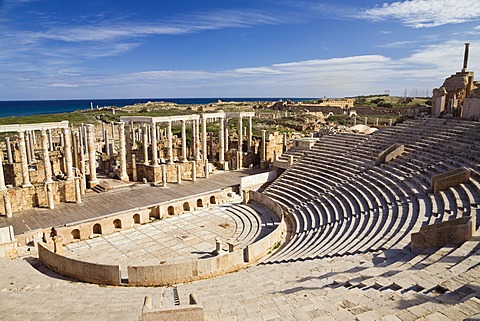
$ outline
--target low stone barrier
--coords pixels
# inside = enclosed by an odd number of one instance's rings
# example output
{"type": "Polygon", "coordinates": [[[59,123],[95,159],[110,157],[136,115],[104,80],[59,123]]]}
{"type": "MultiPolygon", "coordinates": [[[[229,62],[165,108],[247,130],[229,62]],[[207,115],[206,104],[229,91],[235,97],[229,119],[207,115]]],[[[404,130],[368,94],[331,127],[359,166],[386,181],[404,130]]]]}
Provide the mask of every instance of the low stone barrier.
{"type": "Polygon", "coordinates": [[[285,221],[282,207],[267,196],[261,193],[253,191],[249,191],[249,199],[263,204],[279,216],[280,221],[277,227],[269,234],[260,240],[252,244],[248,245],[245,250],[245,258],[246,262],[250,263],[255,261],[264,256],[278,245],[279,245],[283,234],[286,229],[286,225],[285,221]]]}
{"type": "Polygon", "coordinates": [[[18,256],[17,245],[17,241],[14,236],[13,228],[10,224],[10,226],[0,228],[0,258],[15,258],[18,256]]]}
{"type": "Polygon", "coordinates": [[[175,262],[150,266],[128,266],[128,284],[131,286],[165,286],[193,281],[213,277],[238,270],[244,266],[243,248],[235,251],[208,258],[182,262],[175,262]]]}
{"type": "Polygon", "coordinates": [[[396,143],[392,145],[378,155],[376,163],[377,165],[384,164],[385,164],[397,157],[401,155],[404,151],[404,145],[396,143]]]}
{"type": "Polygon", "coordinates": [[[38,254],[40,262],[51,270],[57,273],[80,281],[104,285],[120,285],[121,281],[120,266],[116,265],[105,265],[81,261],[66,257],[49,250],[46,246],[41,243],[38,243],[38,254]]]}
{"type": "Polygon", "coordinates": [[[420,231],[411,235],[411,247],[412,251],[421,251],[432,246],[437,247],[442,247],[449,244],[459,245],[468,240],[471,239],[475,231],[476,223],[475,215],[471,217],[464,217],[457,219],[421,227],[420,231]]]}
{"type": "Polygon", "coordinates": [[[145,321],[205,321],[203,307],[196,297],[192,292],[189,297],[189,305],[168,307],[157,309],[153,309],[152,300],[150,296],[145,297],[140,320],[145,321]]]}
{"type": "Polygon", "coordinates": [[[438,193],[439,191],[447,189],[447,188],[456,186],[462,183],[467,183],[471,175],[471,171],[466,168],[463,167],[451,170],[450,170],[440,174],[432,176],[430,186],[433,193],[438,193]]]}

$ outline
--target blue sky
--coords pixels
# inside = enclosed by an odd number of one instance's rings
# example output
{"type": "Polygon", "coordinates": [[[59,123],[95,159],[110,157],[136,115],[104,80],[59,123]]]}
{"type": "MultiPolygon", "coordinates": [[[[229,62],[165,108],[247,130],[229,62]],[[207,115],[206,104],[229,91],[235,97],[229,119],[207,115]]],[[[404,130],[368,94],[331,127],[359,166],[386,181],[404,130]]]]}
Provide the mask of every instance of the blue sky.
{"type": "Polygon", "coordinates": [[[104,0],[97,1],[37,0],[0,0],[0,100],[132,98],[149,97],[167,98],[176,97],[337,97],[384,93],[386,89],[393,95],[424,93],[442,84],[444,78],[462,69],[464,42],[471,42],[469,69],[480,72],[480,1],[420,0],[385,2],[366,0],[333,1],[257,0],[150,0],[146,1],[104,0]]]}

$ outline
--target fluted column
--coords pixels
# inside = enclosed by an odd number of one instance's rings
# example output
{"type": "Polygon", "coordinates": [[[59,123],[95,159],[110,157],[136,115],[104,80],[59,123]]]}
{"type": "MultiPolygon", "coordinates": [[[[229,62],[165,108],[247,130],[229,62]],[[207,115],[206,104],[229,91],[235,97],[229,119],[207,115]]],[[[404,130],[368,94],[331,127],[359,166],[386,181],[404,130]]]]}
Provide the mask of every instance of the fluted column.
{"type": "Polygon", "coordinates": [[[150,132],[151,137],[152,155],[152,165],[154,166],[158,165],[158,151],[157,138],[156,123],[152,123],[151,125],[150,132]]]}
{"type": "Polygon", "coordinates": [[[145,123],[142,127],[142,134],[143,140],[142,138],[143,152],[144,164],[147,165],[149,164],[148,155],[148,136],[147,127],[145,123]]]}
{"type": "Polygon", "coordinates": [[[31,146],[29,140],[29,131],[25,131],[24,134],[24,138],[25,146],[26,156],[27,164],[31,164],[32,162],[31,156],[31,152],[30,150],[31,146]]]}
{"type": "Polygon", "coordinates": [[[127,162],[130,162],[131,164],[133,143],[132,140],[132,127],[131,125],[127,125],[123,127],[126,129],[124,130],[125,138],[126,152],[126,156],[127,162]]]}
{"type": "Polygon", "coordinates": [[[186,127],[186,120],[182,120],[181,123],[181,127],[182,145],[182,162],[187,162],[187,146],[186,127]]]}
{"type": "Polygon", "coordinates": [[[168,148],[168,164],[173,164],[173,146],[172,127],[172,122],[170,121],[169,120],[167,130],[168,148]]]}
{"type": "Polygon", "coordinates": [[[129,179],[127,172],[127,166],[126,147],[125,130],[125,126],[124,122],[120,122],[118,125],[119,139],[119,148],[120,170],[120,180],[124,181],[128,181],[129,179]]]}
{"type": "Polygon", "coordinates": [[[203,160],[207,160],[208,159],[207,152],[207,127],[206,118],[202,113],[202,158],[203,160]]]}
{"type": "Polygon", "coordinates": [[[28,168],[28,164],[26,146],[25,137],[25,133],[24,131],[20,131],[18,132],[19,144],[19,149],[21,161],[22,175],[23,182],[22,183],[22,187],[31,187],[32,185],[30,181],[28,168]]]}
{"type": "Polygon", "coordinates": [[[41,129],[42,148],[42,152],[44,164],[45,181],[43,181],[47,184],[53,182],[52,177],[52,170],[50,161],[49,156],[49,150],[48,152],[49,147],[48,140],[48,136],[45,130],[41,129]]]}
{"type": "Polygon", "coordinates": [[[252,117],[249,117],[248,120],[248,152],[251,153],[252,151],[252,142],[253,138],[252,127],[252,117]]]}
{"type": "Polygon", "coordinates": [[[71,133],[69,128],[65,128],[63,129],[65,145],[64,146],[64,150],[66,162],[66,168],[67,180],[70,180],[74,179],[73,167],[72,150],[71,137],[71,133]]]}
{"type": "Polygon", "coordinates": [[[219,154],[218,159],[219,163],[223,164],[224,160],[225,153],[224,134],[224,119],[222,118],[220,118],[219,123],[219,148],[218,146],[219,152],[218,150],[219,154]]]}
{"type": "Polygon", "coordinates": [[[90,178],[90,186],[94,186],[99,183],[96,172],[96,158],[95,141],[95,137],[94,126],[90,124],[89,124],[85,127],[87,127],[88,147],[89,158],[90,178]]]}

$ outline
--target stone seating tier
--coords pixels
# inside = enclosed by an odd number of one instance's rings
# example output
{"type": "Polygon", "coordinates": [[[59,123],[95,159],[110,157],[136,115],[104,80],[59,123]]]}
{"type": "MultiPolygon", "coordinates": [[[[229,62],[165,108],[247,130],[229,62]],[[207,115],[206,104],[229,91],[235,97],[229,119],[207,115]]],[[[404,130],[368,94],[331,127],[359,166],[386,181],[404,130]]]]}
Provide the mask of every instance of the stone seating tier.
{"type": "Polygon", "coordinates": [[[269,262],[285,262],[319,257],[351,254],[407,246],[410,234],[424,224],[449,220],[472,214],[472,206],[480,201],[480,191],[475,172],[467,184],[455,187],[441,193],[439,198],[428,194],[429,181],[432,176],[452,167],[467,165],[472,167],[480,161],[476,153],[468,154],[467,136],[480,128],[478,123],[455,121],[439,129],[439,123],[444,124],[445,120],[408,120],[398,126],[392,126],[358,140],[358,135],[340,134],[324,136],[293,166],[286,171],[266,189],[265,193],[275,199],[281,198],[281,203],[288,208],[295,208],[292,214],[298,217],[294,220],[302,227],[295,230],[297,234],[293,241],[299,244],[287,244],[282,251],[269,258],[269,262]],[[387,164],[374,167],[375,153],[395,143],[405,144],[405,152],[387,164]],[[449,146],[452,141],[461,142],[454,147],[449,146]],[[348,143],[350,137],[355,139],[348,143]]]}

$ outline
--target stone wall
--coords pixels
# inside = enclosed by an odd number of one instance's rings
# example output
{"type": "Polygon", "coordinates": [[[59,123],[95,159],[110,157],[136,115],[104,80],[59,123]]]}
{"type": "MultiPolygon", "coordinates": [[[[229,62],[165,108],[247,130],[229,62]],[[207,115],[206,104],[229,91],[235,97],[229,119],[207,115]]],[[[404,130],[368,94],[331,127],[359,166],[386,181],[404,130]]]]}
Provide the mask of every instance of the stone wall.
{"type": "Polygon", "coordinates": [[[396,143],[392,145],[378,155],[376,163],[377,165],[384,164],[385,164],[404,153],[404,145],[396,143]]]}
{"type": "Polygon", "coordinates": [[[430,186],[433,193],[438,193],[439,191],[447,189],[447,188],[456,186],[462,183],[467,183],[470,178],[471,172],[468,168],[461,168],[450,170],[440,174],[432,176],[430,186]]]}
{"type": "Polygon", "coordinates": [[[106,285],[120,285],[121,281],[120,267],[117,265],[105,265],[86,262],[77,260],[60,255],[49,250],[46,246],[41,243],[38,243],[38,255],[41,263],[51,270],[57,273],[80,281],[97,284],[106,285]]]}
{"type": "Polygon", "coordinates": [[[472,238],[473,234],[475,233],[476,221],[476,216],[464,217],[454,220],[439,223],[421,227],[420,231],[411,235],[411,247],[412,251],[421,251],[430,247],[442,247],[449,244],[459,245],[472,238]]]}
{"type": "Polygon", "coordinates": [[[267,196],[261,193],[254,191],[249,191],[249,199],[260,203],[266,206],[271,210],[277,214],[281,220],[275,230],[263,238],[256,242],[247,246],[245,250],[245,258],[246,262],[251,263],[257,260],[266,255],[269,251],[274,250],[276,246],[280,244],[283,235],[286,230],[286,224],[284,218],[283,210],[281,206],[267,196]]]}

